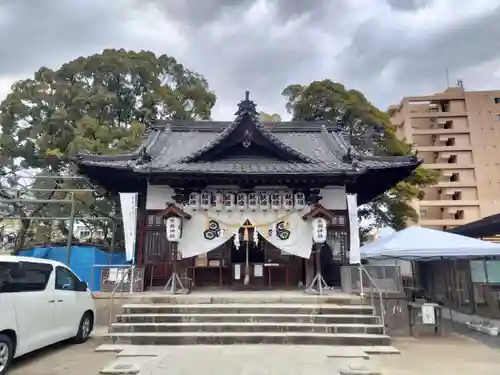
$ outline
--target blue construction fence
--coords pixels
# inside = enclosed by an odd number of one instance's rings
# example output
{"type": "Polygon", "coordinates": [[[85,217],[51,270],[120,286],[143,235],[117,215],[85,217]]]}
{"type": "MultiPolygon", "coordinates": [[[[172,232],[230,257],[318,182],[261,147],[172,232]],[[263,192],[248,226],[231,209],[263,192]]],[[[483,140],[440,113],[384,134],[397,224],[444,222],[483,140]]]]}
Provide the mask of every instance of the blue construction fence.
{"type": "MultiPolygon", "coordinates": [[[[126,260],[125,252],[111,252],[105,251],[95,246],[89,245],[72,245],[71,250],[70,262],[69,266],[77,275],[81,279],[86,282],[93,291],[99,291],[100,281],[101,267],[96,267],[94,271],[94,275],[92,275],[93,269],[95,265],[125,265],[129,263],[126,260]]],[[[54,260],[62,263],[67,264],[67,250],[66,246],[54,246],[52,247],[37,247],[30,249],[19,251],[16,255],[54,260]]]]}

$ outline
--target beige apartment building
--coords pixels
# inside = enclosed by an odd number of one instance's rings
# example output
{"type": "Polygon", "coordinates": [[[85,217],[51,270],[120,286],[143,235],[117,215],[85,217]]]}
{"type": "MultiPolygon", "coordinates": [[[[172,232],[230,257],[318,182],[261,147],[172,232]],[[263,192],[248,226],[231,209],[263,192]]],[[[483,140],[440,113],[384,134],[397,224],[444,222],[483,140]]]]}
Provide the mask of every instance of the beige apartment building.
{"type": "Polygon", "coordinates": [[[413,145],[419,156],[424,162],[425,167],[439,172],[439,180],[437,184],[425,189],[425,196],[423,200],[415,203],[415,207],[420,216],[420,225],[436,229],[447,229],[483,218],[500,212],[500,91],[465,91],[460,82],[458,87],[451,87],[443,92],[429,96],[405,97],[400,104],[390,107],[392,125],[398,137],[413,145]]]}

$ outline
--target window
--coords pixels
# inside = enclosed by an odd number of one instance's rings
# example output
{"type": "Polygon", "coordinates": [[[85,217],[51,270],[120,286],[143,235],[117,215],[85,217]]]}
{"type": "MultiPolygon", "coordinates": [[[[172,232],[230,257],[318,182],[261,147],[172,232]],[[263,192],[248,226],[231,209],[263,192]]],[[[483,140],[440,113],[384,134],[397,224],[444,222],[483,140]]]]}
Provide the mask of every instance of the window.
{"type": "Polygon", "coordinates": [[[496,104],[500,104],[500,97],[495,97],[494,100],[495,105],[496,104]]]}
{"type": "Polygon", "coordinates": [[[76,291],[77,286],[79,282],[79,280],[77,276],[69,270],[65,268],[58,266],[56,269],[56,282],[55,289],[59,290],[76,291]]]}
{"type": "Polygon", "coordinates": [[[457,220],[465,219],[464,218],[464,211],[462,210],[458,210],[454,215],[454,219],[457,220]]]}
{"type": "Polygon", "coordinates": [[[445,145],[448,146],[455,146],[455,138],[450,138],[446,141],[445,145]]]}
{"type": "Polygon", "coordinates": [[[52,265],[48,264],[25,262],[14,263],[12,262],[0,262],[0,293],[9,293],[30,292],[43,291],[46,287],[53,269],[52,265]]]}
{"type": "Polygon", "coordinates": [[[86,230],[84,230],[80,232],[80,237],[89,237],[90,235],[90,231],[86,230]]]}
{"type": "Polygon", "coordinates": [[[454,164],[457,163],[457,156],[455,155],[451,155],[448,159],[448,163],[450,164],[454,164]]]}
{"type": "Polygon", "coordinates": [[[450,178],[450,181],[453,182],[458,182],[459,180],[459,173],[453,173],[450,178]]]}
{"type": "Polygon", "coordinates": [[[452,200],[461,200],[462,194],[461,192],[455,192],[452,196],[452,200]]]}

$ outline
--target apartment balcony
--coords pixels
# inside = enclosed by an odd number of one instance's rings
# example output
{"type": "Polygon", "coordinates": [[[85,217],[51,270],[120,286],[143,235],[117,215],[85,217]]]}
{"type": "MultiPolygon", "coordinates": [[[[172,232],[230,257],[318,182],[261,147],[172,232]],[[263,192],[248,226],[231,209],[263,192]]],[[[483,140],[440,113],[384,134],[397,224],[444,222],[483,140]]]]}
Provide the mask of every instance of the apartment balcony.
{"type": "Polygon", "coordinates": [[[466,224],[468,221],[465,219],[454,219],[450,218],[452,219],[421,219],[419,222],[420,225],[424,227],[431,226],[437,226],[441,227],[446,226],[457,226],[466,224]]]}
{"type": "Polygon", "coordinates": [[[459,146],[447,146],[443,144],[441,145],[432,145],[424,146],[414,145],[414,149],[420,152],[453,152],[468,151],[472,151],[472,146],[468,145],[464,146],[457,145],[459,146]]]}
{"type": "Polygon", "coordinates": [[[477,200],[454,200],[448,199],[446,200],[425,200],[419,201],[420,208],[421,207],[425,206],[430,207],[453,207],[478,206],[479,208],[479,201],[477,200]]]}
{"type": "Polygon", "coordinates": [[[414,111],[416,112],[410,112],[410,117],[413,118],[446,118],[463,117],[467,117],[467,112],[465,111],[446,112],[438,111],[424,111],[420,112],[414,111]]]}
{"type": "Polygon", "coordinates": [[[444,181],[440,181],[434,185],[433,185],[429,187],[444,188],[460,188],[477,187],[477,184],[474,182],[458,182],[444,181]]]}
{"type": "Polygon", "coordinates": [[[438,170],[447,169],[474,169],[475,167],[473,163],[425,163],[423,166],[428,169],[438,170]]]}
{"type": "Polygon", "coordinates": [[[469,134],[471,130],[467,129],[460,130],[458,129],[442,129],[430,128],[426,129],[418,128],[413,128],[413,135],[450,135],[469,134]]]}

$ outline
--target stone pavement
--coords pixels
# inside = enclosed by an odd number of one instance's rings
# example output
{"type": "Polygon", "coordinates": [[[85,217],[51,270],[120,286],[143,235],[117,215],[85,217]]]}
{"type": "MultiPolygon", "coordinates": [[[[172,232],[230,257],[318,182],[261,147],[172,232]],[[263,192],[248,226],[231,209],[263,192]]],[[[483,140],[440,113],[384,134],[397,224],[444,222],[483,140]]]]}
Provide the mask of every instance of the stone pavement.
{"type": "Polygon", "coordinates": [[[385,355],[368,355],[364,352],[369,348],[325,346],[242,345],[222,346],[174,346],[162,347],[158,346],[126,347],[118,356],[117,360],[108,366],[101,374],[154,375],[166,374],[175,375],[190,375],[197,373],[220,375],[356,375],[362,374],[399,375],[427,375],[431,374],[448,375],[464,374],[485,375],[500,375],[500,351],[483,345],[472,339],[458,336],[438,338],[407,338],[394,340],[394,345],[401,350],[401,354],[385,355]],[[116,372],[116,366],[122,370],[116,372]]]}
{"type": "Polygon", "coordinates": [[[122,352],[116,362],[107,367],[101,374],[125,374],[128,365],[128,374],[151,375],[163,374],[182,375],[202,374],[207,375],[322,375],[350,374],[350,372],[340,372],[350,366],[359,370],[363,364],[364,368],[370,365],[366,359],[366,355],[361,348],[352,347],[308,346],[258,345],[199,346],[139,347],[127,349],[122,352]],[[135,355],[142,355],[147,354],[152,357],[131,357],[135,355]]]}

